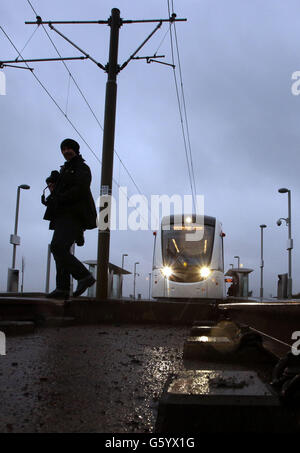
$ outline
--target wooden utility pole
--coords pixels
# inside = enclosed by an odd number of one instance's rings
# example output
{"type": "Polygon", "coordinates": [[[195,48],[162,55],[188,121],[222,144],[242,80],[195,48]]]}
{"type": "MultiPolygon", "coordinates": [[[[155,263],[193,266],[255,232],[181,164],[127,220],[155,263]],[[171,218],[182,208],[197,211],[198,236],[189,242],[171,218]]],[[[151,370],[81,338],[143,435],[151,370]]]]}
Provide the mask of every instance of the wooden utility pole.
{"type": "Polygon", "coordinates": [[[136,56],[137,54],[162,25],[163,21],[171,23],[178,21],[185,21],[188,19],[177,19],[175,12],[167,19],[125,20],[120,18],[120,10],[114,7],[111,11],[111,16],[108,20],[72,21],[43,21],[40,16],[36,16],[37,21],[31,22],[25,22],[25,24],[48,25],[50,29],[54,31],[80,52],[84,55],[77,57],[68,57],[51,59],[17,60],[0,61],[0,67],[7,66],[13,63],[25,63],[28,69],[33,69],[28,67],[27,62],[68,60],[81,59],[89,59],[108,74],[106,86],[106,91],[102,156],[99,219],[102,219],[101,214],[105,210],[107,220],[105,217],[105,226],[98,225],[97,280],[96,295],[97,300],[102,300],[107,299],[108,293],[108,281],[110,238],[110,232],[111,204],[106,197],[112,195],[113,166],[116,112],[117,88],[117,76],[119,72],[125,68],[130,61],[144,59],[148,63],[155,62],[174,66],[156,59],[165,57],[164,55],[140,56],[136,56]],[[95,60],[89,53],[84,51],[61,32],[53,26],[57,24],[105,24],[110,26],[110,38],[109,63],[105,66],[95,60]],[[143,23],[153,23],[157,23],[156,27],[140,45],[120,67],[118,63],[119,28],[124,24],[143,23]]]}
{"type": "MultiPolygon", "coordinates": [[[[109,60],[107,69],[108,77],[107,75],[106,91],[104,121],[103,146],[102,153],[102,162],[101,183],[100,196],[112,195],[113,165],[114,150],[115,130],[116,106],[117,94],[117,74],[119,70],[118,63],[118,53],[119,31],[121,24],[119,9],[113,8],[110,20],[110,39],[109,60]]],[[[109,223],[106,229],[98,228],[97,280],[96,289],[96,299],[106,299],[108,292],[108,275],[109,259],[110,237],[110,227],[109,223]]],[[[104,203],[104,206],[100,206],[100,219],[101,217],[101,211],[107,207],[107,203],[104,203]]],[[[109,207],[108,224],[110,220],[110,205],[109,207]]]]}

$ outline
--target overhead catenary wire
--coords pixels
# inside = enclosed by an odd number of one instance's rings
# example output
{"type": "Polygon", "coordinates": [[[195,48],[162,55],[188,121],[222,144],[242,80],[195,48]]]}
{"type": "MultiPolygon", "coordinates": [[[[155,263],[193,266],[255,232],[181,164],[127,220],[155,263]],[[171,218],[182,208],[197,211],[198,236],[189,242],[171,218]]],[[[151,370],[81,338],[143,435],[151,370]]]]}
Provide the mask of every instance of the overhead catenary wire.
{"type": "MultiPolygon", "coordinates": [[[[194,173],[193,161],[191,149],[189,130],[187,118],[185,99],[183,85],[181,66],[179,52],[178,42],[175,25],[174,21],[174,29],[177,58],[178,62],[180,83],[183,108],[184,113],[185,117],[185,129],[182,114],[182,108],[179,96],[179,90],[177,84],[176,70],[173,45],[173,39],[171,27],[170,28],[170,34],[171,48],[173,64],[173,71],[176,89],[176,92],[179,110],[183,136],[185,152],[187,161],[189,177],[194,205],[196,210],[196,193],[197,195],[194,173]]],[[[172,13],[174,13],[174,9],[173,0],[172,1],[172,13]]],[[[169,0],[168,1],[168,6],[169,14],[170,16],[170,9],[169,0]]]]}
{"type": "MultiPolygon", "coordinates": [[[[196,184],[195,180],[194,169],[192,151],[190,136],[186,105],[182,74],[180,57],[179,52],[178,38],[177,37],[176,25],[174,22],[174,31],[176,46],[177,53],[178,65],[179,70],[181,87],[182,97],[183,107],[185,119],[186,128],[190,158],[191,170],[195,194],[197,194],[196,184]]],[[[173,4],[173,0],[172,1],[172,6],[173,4]]]]}
{"type": "MultiPolygon", "coordinates": [[[[43,83],[32,70],[31,72],[38,83],[50,98],[59,110],[69,123],[74,130],[78,135],[101,165],[102,162],[86,140],[78,129],[70,119],[63,109],[58,103],[43,83]]],[[[11,39],[2,26],[0,28],[4,34],[15,50],[24,62],[28,69],[30,69],[27,63],[24,59],[21,53],[17,48],[11,39]]],[[[126,196],[127,200],[130,201],[128,194],[124,192],[118,182],[113,178],[113,182],[119,187],[126,196]]],[[[146,220],[140,212],[141,219],[142,217],[146,222],[146,220]]]]}
{"type": "MultiPolygon", "coordinates": [[[[99,160],[98,156],[94,152],[90,146],[86,141],[82,135],[58,103],[38,77],[36,75],[32,70],[31,72],[33,76],[34,76],[36,80],[43,89],[51,99],[54,103],[56,106],[65,117],[72,127],[90,150],[93,153],[97,160],[99,160]]],[[[21,53],[22,52],[19,52],[17,48],[2,26],[0,26],[0,27],[2,31],[16,51],[21,58],[24,62],[27,67],[29,68],[28,64],[27,63],[24,59],[21,53]]]]}
{"type": "MultiPolygon", "coordinates": [[[[183,100],[181,104],[180,98],[176,70],[174,50],[174,45],[172,31],[172,22],[170,25],[170,36],[171,52],[173,67],[173,73],[177,100],[180,118],[183,140],[184,147],[188,170],[189,180],[191,189],[191,193],[193,201],[195,212],[197,212],[196,195],[197,194],[195,181],[193,161],[190,141],[189,132],[186,109],[185,99],[184,94],[182,74],[180,60],[178,42],[177,35],[175,35],[175,41],[176,51],[179,69],[179,73],[181,92],[181,96],[183,100]],[[185,122],[184,122],[182,109],[184,112],[185,122]]],[[[171,13],[169,0],[167,0],[168,12],[170,16],[171,13]]],[[[172,14],[174,11],[173,0],[172,1],[172,14]]]]}
{"type": "MultiPolygon", "coordinates": [[[[112,188],[113,174],[113,165],[115,129],[116,107],[116,85],[113,86],[107,82],[105,110],[105,124],[103,142],[103,161],[101,177],[101,193],[109,192],[112,188]]],[[[102,298],[107,298],[107,292],[108,286],[107,282],[110,238],[110,229],[107,228],[106,234],[99,234],[97,264],[98,262],[97,281],[97,299],[102,298]]],[[[120,68],[118,64],[118,44],[119,30],[123,22],[120,18],[120,12],[117,8],[113,8],[111,16],[107,23],[111,28],[111,34],[109,60],[108,66],[106,66],[108,74],[108,82],[116,82],[118,73],[120,68]]],[[[172,17],[163,21],[175,21],[176,16],[172,14],[172,17]]],[[[161,26],[162,20],[150,20],[153,22],[158,22],[161,26]]],[[[41,18],[37,18],[37,23],[42,23],[41,18]]],[[[187,20],[185,19],[177,19],[180,20],[187,20]]],[[[127,23],[134,23],[132,21],[127,23]]],[[[23,62],[27,61],[23,59],[23,62]]],[[[131,58],[135,55],[134,53],[131,58]]]]}
{"type": "MultiPolygon", "coordinates": [[[[38,82],[45,91],[63,114],[74,129],[83,140],[92,153],[97,159],[100,162],[96,155],[92,149],[80,133],[76,127],[70,119],[67,114],[67,104],[66,107],[66,113],[64,113],[62,109],[54,98],[49,91],[36,75],[34,73],[34,76],[38,82]]],[[[144,22],[159,22],[159,24],[156,28],[138,49],[135,53],[136,53],[161,25],[164,21],[170,21],[171,19],[164,19],[160,20],[156,20],[136,21],[126,21],[123,23],[144,22]]],[[[26,0],[36,15],[37,21],[38,26],[44,23],[39,16],[37,16],[36,12],[33,7],[33,6],[29,0],[26,0]]],[[[137,186],[134,180],[130,174],[131,179],[140,193],[141,193],[140,189],[137,186]]],[[[72,75],[69,69],[66,66],[69,76],[69,82],[72,76],[72,75]]],[[[172,17],[172,21],[174,21],[176,16],[173,13],[172,17]]],[[[120,161],[124,167],[128,174],[127,169],[123,162],[120,161]]],[[[54,22],[45,22],[50,26],[54,22]]],[[[18,59],[22,52],[20,52],[16,49],[18,53],[18,59]]],[[[51,42],[51,39],[46,31],[46,33],[51,42]]],[[[62,61],[63,61],[57,49],[56,49],[62,61]]],[[[187,20],[185,19],[176,19],[177,20],[187,20]]],[[[22,58],[23,62],[25,63],[23,56],[22,58]]],[[[75,84],[77,83],[73,77],[75,84]]],[[[98,23],[103,22],[97,21],[98,23]]],[[[11,40],[9,41],[13,44],[11,40]]],[[[26,42],[25,46],[28,44],[26,42]]],[[[26,64],[27,68],[29,66],[26,64]]],[[[54,43],[52,42],[54,46],[55,47],[54,43]]],[[[79,90],[78,83],[77,85],[79,90]]],[[[83,95],[82,89],[81,92],[83,95]]],[[[68,105],[68,98],[67,103],[68,105]]],[[[69,97],[69,91],[68,94],[69,97]]],[[[7,34],[6,35],[8,38],[7,34]]],[[[30,38],[31,39],[32,35],[30,38]]],[[[42,60],[45,61],[47,60],[42,60]]],[[[100,125],[99,121],[98,122],[100,125]]],[[[103,130],[102,126],[101,127],[103,130]]]]}
{"type": "MultiPolygon", "coordinates": [[[[21,50],[20,53],[24,53],[23,52],[33,37],[37,30],[38,30],[39,26],[37,24],[37,26],[34,30],[32,34],[30,36],[21,50]]],[[[21,54],[19,54],[16,59],[16,61],[17,61],[20,55],[21,54]]]]}
{"type": "MultiPolygon", "coordinates": [[[[36,75],[32,70],[31,72],[36,80],[52,101],[67,120],[71,126],[82,140],[95,157],[99,162],[101,165],[101,161],[97,155],[85,139],[78,129],[70,119],[63,109],[58,103],[49,91],[44,84],[36,75]]],[[[28,67],[27,61],[26,63],[21,53],[21,51],[20,53],[12,40],[6,32],[2,26],[0,26],[0,28],[13,47],[24,62],[27,67],[28,67]]]]}
{"type": "Polygon", "coordinates": [[[69,75],[68,81],[67,94],[66,104],[66,108],[65,112],[67,116],[69,102],[70,94],[71,82],[70,84],[71,80],[71,76],[69,75]]]}
{"type": "MultiPolygon", "coordinates": [[[[85,102],[93,116],[101,130],[104,130],[102,125],[96,115],[79,85],[64,60],[61,60],[64,66],[69,75],[69,82],[71,78],[75,85],[85,102]]],[[[121,165],[130,179],[139,194],[143,196],[143,193],[135,181],[133,177],[121,158],[114,148],[114,152],[118,159],[121,165]]],[[[48,32],[43,23],[42,22],[42,26],[47,36],[59,57],[61,58],[61,55],[57,47],[48,32]]],[[[40,17],[37,13],[30,0],[27,0],[27,2],[36,16],[36,17],[40,17]]],[[[120,184],[113,178],[113,180],[116,184],[119,189],[121,188],[120,184]]],[[[148,209],[151,218],[151,211],[148,205],[148,209]]],[[[100,164],[103,163],[96,157],[100,164]]],[[[130,201],[128,196],[126,193],[127,200],[130,201]]],[[[141,218],[145,219],[141,214],[141,218]]],[[[158,29],[161,24],[159,24],[158,29]]],[[[152,31],[151,35],[154,33],[152,31]]],[[[146,41],[150,38],[148,37],[146,41]]],[[[92,151],[94,155],[96,154],[92,151]]],[[[125,192],[122,190],[123,194],[125,192]]]]}
{"type": "Polygon", "coordinates": [[[171,24],[169,24],[169,26],[163,37],[160,42],[158,47],[154,54],[156,57],[157,53],[161,47],[165,40],[170,30],[171,24]]]}
{"type": "MultiPolygon", "coordinates": [[[[63,110],[63,109],[58,103],[45,86],[36,75],[31,71],[33,75],[39,84],[47,94],[54,103],[56,106],[67,120],[71,126],[92,153],[101,165],[102,162],[85,139],[78,129],[63,110]]],[[[21,58],[23,62],[24,61],[23,57],[16,47],[11,39],[5,31],[1,25],[0,28],[9,41],[21,58]]],[[[118,186],[119,189],[123,189],[121,187],[117,181],[113,178],[114,183],[118,186]]],[[[130,201],[128,195],[122,190],[122,191],[126,196],[127,200],[130,201]]],[[[146,220],[142,215],[140,212],[141,219],[142,217],[146,222],[146,220]]],[[[29,65],[25,62],[26,66],[28,66],[29,65]]]]}
{"type": "MultiPolygon", "coordinates": [[[[82,90],[79,85],[66,63],[62,60],[62,62],[70,77],[74,83],[79,92],[97,123],[102,131],[103,131],[103,127],[94,111],[91,106],[82,90]]],[[[115,149],[114,152],[119,160],[124,169],[132,182],[139,193],[142,194],[142,192],[138,186],[130,172],[119,155],[115,149]]],[[[44,24],[41,24],[47,36],[54,48],[56,52],[59,56],[61,59],[61,55],[57,47],[48,32],[44,24]]],[[[38,16],[37,12],[33,6],[30,0],[27,0],[28,3],[35,15],[38,16]]],[[[101,161],[98,158],[99,162],[101,161]]]]}
{"type": "MultiPolygon", "coordinates": [[[[90,105],[87,100],[79,86],[63,59],[62,61],[65,67],[76,86],[94,117],[101,129],[103,130],[103,128],[90,105]]],[[[124,163],[114,148],[114,153],[115,153],[126,172],[132,182],[134,186],[141,195],[144,195],[140,189],[124,163]]],[[[33,6],[30,0],[26,0],[36,16],[41,22],[40,25],[42,25],[50,41],[54,47],[59,56],[61,55],[58,50],[50,36],[47,31],[44,25],[33,6]]],[[[158,26],[152,32],[146,39],[138,49],[140,49],[160,27],[162,23],[167,21],[162,19],[163,20],[155,20],[154,22],[159,22],[158,26]]],[[[166,37],[169,30],[167,30],[155,54],[155,56],[166,37]]],[[[144,22],[153,22],[152,20],[140,21],[123,21],[123,23],[144,22]]],[[[53,29],[58,32],[52,25],[55,22],[48,23],[51,29],[53,29]]],[[[136,51],[130,58],[129,61],[138,52],[136,51]]],[[[97,21],[94,23],[103,23],[103,21],[97,21]]],[[[125,67],[128,61],[121,66],[125,67]]],[[[66,40],[66,37],[60,33],[62,37],[63,36],[66,40]]],[[[168,65],[167,63],[160,62],[160,63],[168,65]]],[[[175,20],[176,16],[177,15],[173,15],[175,20]]],[[[69,41],[72,45],[74,44],[70,41],[69,41]]],[[[156,61],[151,59],[150,61],[156,61]]],[[[149,207],[148,209],[151,215],[149,207]]],[[[67,23],[72,23],[71,21],[67,23]]],[[[169,27],[170,30],[171,23],[169,27]]],[[[176,19],[177,20],[182,20],[180,19],[176,19]]]]}

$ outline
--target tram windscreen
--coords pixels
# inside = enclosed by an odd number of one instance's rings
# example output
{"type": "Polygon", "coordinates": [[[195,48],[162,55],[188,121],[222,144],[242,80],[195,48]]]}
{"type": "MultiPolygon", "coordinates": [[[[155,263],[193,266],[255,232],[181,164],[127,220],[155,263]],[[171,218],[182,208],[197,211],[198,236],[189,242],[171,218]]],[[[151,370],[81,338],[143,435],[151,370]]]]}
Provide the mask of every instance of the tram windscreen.
{"type": "Polygon", "coordinates": [[[211,260],[214,241],[214,237],[215,227],[210,225],[205,225],[202,238],[198,241],[188,241],[188,233],[194,233],[189,228],[189,232],[184,226],[174,225],[170,225],[169,230],[162,230],[162,240],[163,262],[164,266],[169,266],[172,270],[172,274],[169,279],[172,281],[181,282],[194,282],[201,281],[199,270],[203,267],[209,267],[211,260]]]}

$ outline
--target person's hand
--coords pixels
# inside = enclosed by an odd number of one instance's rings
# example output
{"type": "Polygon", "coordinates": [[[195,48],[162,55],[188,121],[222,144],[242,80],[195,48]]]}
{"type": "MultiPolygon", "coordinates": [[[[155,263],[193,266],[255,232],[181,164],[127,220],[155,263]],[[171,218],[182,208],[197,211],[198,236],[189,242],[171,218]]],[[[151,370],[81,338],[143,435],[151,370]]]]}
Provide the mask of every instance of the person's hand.
{"type": "Polygon", "coordinates": [[[49,183],[48,187],[51,193],[53,192],[55,185],[54,183],[49,183]]]}
{"type": "Polygon", "coordinates": [[[44,193],[41,197],[41,203],[44,205],[46,205],[46,199],[44,193]]]}

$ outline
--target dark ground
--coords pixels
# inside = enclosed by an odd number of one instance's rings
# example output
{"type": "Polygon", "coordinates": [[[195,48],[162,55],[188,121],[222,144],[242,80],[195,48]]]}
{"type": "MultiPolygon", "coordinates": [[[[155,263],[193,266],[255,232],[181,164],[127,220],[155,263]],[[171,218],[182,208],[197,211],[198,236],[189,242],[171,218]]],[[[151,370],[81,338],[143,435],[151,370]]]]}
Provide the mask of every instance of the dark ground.
{"type": "Polygon", "coordinates": [[[153,432],[157,413],[158,402],[168,374],[183,369],[182,354],[184,341],[189,332],[189,328],[167,326],[105,325],[38,329],[34,335],[7,338],[7,356],[0,356],[0,432],[55,432],[142,433],[153,432]]]}

